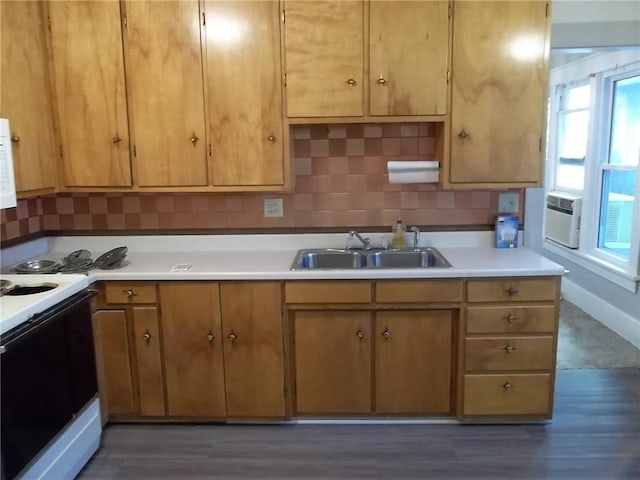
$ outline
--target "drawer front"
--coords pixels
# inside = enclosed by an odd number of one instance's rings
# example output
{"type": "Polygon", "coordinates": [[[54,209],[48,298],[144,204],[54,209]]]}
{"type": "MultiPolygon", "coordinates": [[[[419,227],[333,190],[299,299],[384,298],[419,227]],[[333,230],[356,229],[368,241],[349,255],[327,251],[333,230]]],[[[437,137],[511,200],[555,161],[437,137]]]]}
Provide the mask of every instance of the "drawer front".
{"type": "Polygon", "coordinates": [[[105,284],[105,298],[107,304],[151,304],[156,303],[156,287],[155,283],[149,283],[115,282],[105,284]]]}
{"type": "Polygon", "coordinates": [[[371,283],[368,281],[304,281],[302,282],[285,282],[285,299],[286,303],[300,304],[312,304],[321,303],[338,304],[371,303],[371,283]]]}
{"type": "Polygon", "coordinates": [[[484,415],[539,415],[550,416],[550,398],[551,374],[526,374],[504,375],[490,374],[486,375],[464,375],[464,397],[463,416],[484,415]]]}
{"type": "Polygon", "coordinates": [[[554,305],[544,305],[542,306],[521,306],[493,307],[475,306],[467,308],[466,323],[466,333],[474,334],[491,333],[542,333],[546,332],[553,333],[556,328],[556,309],[554,305]]]}
{"type": "Polygon", "coordinates": [[[469,338],[465,339],[465,370],[470,371],[501,370],[550,370],[553,366],[553,337],[548,336],[542,337],[509,337],[497,338],[493,337],[469,338]]]}
{"type": "Polygon", "coordinates": [[[463,290],[461,281],[447,280],[412,280],[402,281],[390,280],[388,281],[378,281],[375,285],[375,298],[377,303],[412,303],[435,302],[461,302],[463,290]]]}
{"type": "Polygon", "coordinates": [[[556,290],[557,280],[552,278],[543,278],[539,279],[506,279],[484,280],[475,280],[467,282],[467,300],[470,302],[493,302],[544,301],[552,301],[556,299],[556,290]]]}

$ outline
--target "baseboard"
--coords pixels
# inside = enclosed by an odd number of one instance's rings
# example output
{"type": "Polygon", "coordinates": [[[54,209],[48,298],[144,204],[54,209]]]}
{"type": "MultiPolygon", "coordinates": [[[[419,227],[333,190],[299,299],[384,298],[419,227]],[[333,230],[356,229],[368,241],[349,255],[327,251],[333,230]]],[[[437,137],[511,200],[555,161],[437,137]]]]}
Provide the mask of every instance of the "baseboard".
{"type": "Polygon", "coordinates": [[[565,299],[574,304],[600,322],[640,349],[640,321],[575,283],[565,277],[562,280],[562,293],[565,299]]]}

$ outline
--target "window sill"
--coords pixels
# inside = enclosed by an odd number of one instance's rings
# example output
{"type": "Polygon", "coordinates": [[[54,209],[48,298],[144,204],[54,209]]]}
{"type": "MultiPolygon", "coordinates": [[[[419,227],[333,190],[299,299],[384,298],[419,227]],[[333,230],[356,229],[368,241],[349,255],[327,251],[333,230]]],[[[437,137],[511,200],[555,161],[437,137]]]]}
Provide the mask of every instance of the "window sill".
{"type": "Polygon", "coordinates": [[[557,255],[567,259],[603,278],[631,292],[636,293],[640,280],[640,276],[629,274],[618,267],[608,263],[603,260],[557,244],[545,238],[542,245],[545,249],[557,255]]]}

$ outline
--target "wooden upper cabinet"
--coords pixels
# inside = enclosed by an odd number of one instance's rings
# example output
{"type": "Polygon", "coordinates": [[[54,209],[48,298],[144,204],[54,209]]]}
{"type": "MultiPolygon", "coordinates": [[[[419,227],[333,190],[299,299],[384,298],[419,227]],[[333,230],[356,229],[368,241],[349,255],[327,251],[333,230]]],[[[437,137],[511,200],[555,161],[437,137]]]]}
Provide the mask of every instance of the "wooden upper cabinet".
{"type": "Polygon", "coordinates": [[[481,186],[532,186],[540,183],[542,167],[542,139],[544,131],[545,95],[547,76],[549,23],[547,3],[538,1],[458,1],[454,3],[453,25],[451,131],[450,165],[448,182],[452,184],[477,184],[481,186]]]}
{"type": "Polygon", "coordinates": [[[362,1],[320,0],[314,1],[293,0],[285,2],[285,25],[286,83],[288,117],[328,117],[363,116],[363,89],[364,67],[363,55],[364,21],[364,6],[362,1]]]}
{"type": "Polygon", "coordinates": [[[442,1],[370,1],[370,14],[369,54],[370,60],[369,77],[370,115],[375,116],[402,115],[443,115],[447,113],[447,83],[449,28],[449,3],[442,1]]]}
{"type": "Polygon", "coordinates": [[[207,116],[210,145],[212,180],[214,187],[284,185],[284,137],[283,133],[280,31],[280,18],[278,2],[266,1],[206,1],[204,5],[205,13],[205,38],[207,93],[207,116]]]}
{"type": "Polygon", "coordinates": [[[1,82],[0,117],[10,119],[16,190],[22,192],[55,188],[55,167],[58,155],[53,123],[44,31],[42,6],[40,2],[28,1],[12,1],[0,3],[1,29],[1,82]]]}
{"type": "Polygon", "coordinates": [[[50,21],[50,31],[57,105],[63,154],[63,185],[69,187],[127,186],[132,184],[129,148],[129,142],[120,17],[120,6],[118,2],[57,1],[47,2],[50,21]]]}
{"type": "Polygon", "coordinates": [[[126,1],[125,50],[127,54],[127,82],[131,115],[132,141],[134,145],[135,183],[142,187],[165,186],[192,186],[208,184],[204,114],[204,101],[200,39],[200,14],[197,0],[182,1],[126,1]]]}

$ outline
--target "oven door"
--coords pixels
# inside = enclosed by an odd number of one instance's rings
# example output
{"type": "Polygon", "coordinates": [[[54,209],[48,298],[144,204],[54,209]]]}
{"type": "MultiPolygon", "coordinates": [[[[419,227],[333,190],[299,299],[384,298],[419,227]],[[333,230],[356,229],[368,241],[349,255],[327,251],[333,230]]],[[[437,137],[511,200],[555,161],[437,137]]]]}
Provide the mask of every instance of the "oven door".
{"type": "Polygon", "coordinates": [[[91,292],[83,292],[75,296],[12,330],[2,337],[2,368],[0,397],[1,419],[0,423],[2,471],[2,479],[13,479],[53,440],[97,392],[90,309],[91,292]]]}

